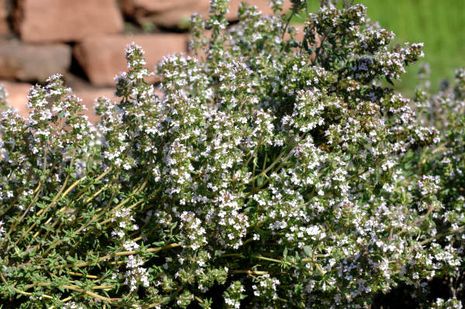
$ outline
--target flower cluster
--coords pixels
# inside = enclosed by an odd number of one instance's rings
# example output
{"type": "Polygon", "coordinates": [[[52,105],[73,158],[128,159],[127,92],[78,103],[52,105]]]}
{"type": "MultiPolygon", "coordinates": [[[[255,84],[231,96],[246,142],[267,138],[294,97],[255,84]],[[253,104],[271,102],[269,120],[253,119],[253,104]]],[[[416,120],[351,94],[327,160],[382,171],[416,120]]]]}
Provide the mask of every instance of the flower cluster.
{"type": "MultiPolygon", "coordinates": [[[[465,72],[459,70],[456,88],[432,97],[423,90],[412,100],[397,93],[391,85],[422,54],[420,43],[391,48],[393,34],[368,20],[364,5],[337,7],[328,4],[309,16],[301,39],[281,9],[282,0],[272,1],[275,16],[263,17],[255,7],[240,6],[238,24],[227,25],[227,0],[213,0],[208,21],[194,16],[192,54],[167,56],[152,73],[145,65],[143,49],[132,43],[126,51],[128,70],[116,78],[117,103],[102,97],[97,102],[98,123],[92,125],[83,114],[80,102],[65,85],[61,76],[52,76],[44,86],[35,86],[29,93],[30,115],[26,120],[13,111],[3,112],[0,122],[0,301],[14,306],[88,308],[124,307],[161,308],[363,308],[399,286],[406,286],[419,296],[418,306],[456,306],[463,291],[464,226],[465,120],[465,72]],[[427,290],[434,280],[450,281],[450,299],[432,302],[427,290]],[[161,82],[155,86],[147,81],[155,73],[161,82]]],[[[292,15],[306,3],[295,0],[292,15]]]]}
{"type": "MultiPolygon", "coordinates": [[[[140,256],[134,255],[128,255],[127,262],[126,266],[127,270],[125,274],[125,284],[129,286],[130,291],[134,291],[138,289],[137,288],[139,283],[144,287],[148,287],[149,285],[147,269],[143,267],[144,262],[140,256]]],[[[123,248],[129,251],[133,251],[139,248],[138,244],[134,242],[128,242],[123,245],[123,248]]]]}
{"type": "Polygon", "coordinates": [[[230,308],[239,309],[241,300],[245,298],[246,294],[242,294],[246,291],[240,281],[234,281],[226,290],[224,293],[224,302],[227,308],[230,308]]]}
{"type": "Polygon", "coordinates": [[[463,308],[463,304],[458,300],[456,298],[445,300],[441,298],[436,299],[436,300],[431,308],[438,309],[446,308],[449,309],[461,309],[463,308]]]}

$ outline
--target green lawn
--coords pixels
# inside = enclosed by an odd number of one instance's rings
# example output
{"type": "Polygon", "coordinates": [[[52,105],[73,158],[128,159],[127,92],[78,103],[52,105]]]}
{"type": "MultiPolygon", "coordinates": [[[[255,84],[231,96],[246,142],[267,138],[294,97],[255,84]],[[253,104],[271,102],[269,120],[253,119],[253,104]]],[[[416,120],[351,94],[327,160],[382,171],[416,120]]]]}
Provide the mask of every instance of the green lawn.
{"type": "MultiPolygon", "coordinates": [[[[382,26],[396,33],[397,37],[396,42],[424,42],[426,55],[422,62],[430,63],[433,89],[437,89],[440,82],[445,79],[451,79],[455,68],[465,67],[465,0],[355,0],[368,6],[368,14],[374,20],[379,21],[382,26]]],[[[412,67],[404,78],[400,88],[412,90],[417,81],[418,65],[412,67]]],[[[319,0],[310,0],[309,7],[313,10],[317,10],[319,0]]]]}

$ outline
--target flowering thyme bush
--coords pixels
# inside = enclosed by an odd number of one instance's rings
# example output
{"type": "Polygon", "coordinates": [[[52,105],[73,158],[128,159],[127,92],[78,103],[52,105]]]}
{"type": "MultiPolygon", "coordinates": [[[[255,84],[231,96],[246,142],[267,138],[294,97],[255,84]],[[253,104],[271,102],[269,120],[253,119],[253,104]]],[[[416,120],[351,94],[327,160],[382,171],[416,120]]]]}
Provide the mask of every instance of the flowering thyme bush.
{"type": "MultiPolygon", "coordinates": [[[[140,47],[132,45],[127,49],[128,71],[117,78],[118,104],[101,97],[96,107],[101,119],[94,127],[82,114],[80,102],[64,85],[60,76],[52,76],[45,86],[34,86],[29,95],[31,115],[25,120],[12,111],[5,112],[1,119],[0,222],[0,298],[2,302],[25,307],[144,307],[260,308],[363,307],[370,305],[375,295],[386,293],[400,284],[419,286],[429,278],[455,276],[462,267],[463,256],[456,233],[464,227],[459,201],[444,212],[441,177],[447,170],[423,174],[407,165],[418,162],[424,147],[439,142],[438,132],[419,121],[409,100],[394,92],[388,84],[399,77],[408,65],[422,55],[420,43],[389,48],[393,34],[369,22],[361,5],[338,9],[329,5],[309,16],[303,40],[296,40],[295,30],[281,14],[279,0],[273,2],[275,17],[264,17],[253,7],[241,6],[239,23],[227,29],[225,0],[213,0],[209,21],[194,17],[193,57],[175,56],[167,58],[156,68],[162,79],[160,98],[145,80],[149,75],[140,47]],[[447,243],[434,226],[440,224],[457,243],[447,243]],[[202,37],[205,29],[212,30],[210,39],[202,37]],[[455,224],[449,232],[446,221],[455,224]]],[[[434,302],[439,308],[458,303],[453,299],[434,302]]],[[[302,3],[293,1],[296,11],[302,3]]]]}
{"type": "MultiPolygon", "coordinates": [[[[428,223],[435,241],[431,242],[431,246],[447,248],[455,255],[459,254],[459,260],[455,262],[449,260],[448,270],[438,266],[439,261],[430,258],[429,262],[435,265],[426,278],[434,277],[443,279],[443,285],[448,287],[446,295],[451,300],[437,299],[435,308],[462,308],[457,299],[465,300],[465,275],[463,262],[465,258],[465,168],[465,68],[456,71],[456,79],[453,86],[433,95],[429,94],[425,89],[418,90],[415,99],[419,112],[419,118],[434,125],[441,132],[440,141],[435,147],[424,148],[419,154],[413,165],[419,178],[418,183],[421,191],[430,190],[435,190],[435,199],[422,206],[430,216],[428,223]]],[[[424,297],[436,291],[429,289],[424,289],[425,285],[418,293],[424,297]]]]}

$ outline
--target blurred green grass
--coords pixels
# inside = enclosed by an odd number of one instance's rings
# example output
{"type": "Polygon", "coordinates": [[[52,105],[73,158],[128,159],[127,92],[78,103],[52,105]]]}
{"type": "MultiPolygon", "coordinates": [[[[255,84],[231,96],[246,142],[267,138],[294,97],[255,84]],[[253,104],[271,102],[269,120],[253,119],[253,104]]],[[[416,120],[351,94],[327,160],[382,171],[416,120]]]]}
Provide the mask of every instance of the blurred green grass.
{"type": "MultiPolygon", "coordinates": [[[[400,89],[409,92],[413,91],[418,81],[417,74],[421,64],[426,63],[430,64],[432,88],[437,91],[441,82],[446,79],[452,81],[455,69],[465,66],[465,0],[356,0],[355,3],[362,3],[368,7],[368,14],[373,21],[378,21],[383,27],[392,31],[397,35],[395,43],[408,42],[424,42],[425,57],[417,64],[409,68],[399,85],[400,89]]],[[[319,6],[319,0],[309,0],[308,8],[314,12],[319,6]]]]}

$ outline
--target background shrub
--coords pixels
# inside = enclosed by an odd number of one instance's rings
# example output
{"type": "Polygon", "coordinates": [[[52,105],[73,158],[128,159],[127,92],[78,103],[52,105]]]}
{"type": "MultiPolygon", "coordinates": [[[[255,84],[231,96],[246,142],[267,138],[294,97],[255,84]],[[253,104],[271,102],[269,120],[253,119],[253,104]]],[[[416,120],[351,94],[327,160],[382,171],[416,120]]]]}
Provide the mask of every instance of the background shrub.
{"type": "MultiPolygon", "coordinates": [[[[367,13],[374,20],[378,21],[382,27],[386,27],[396,34],[395,42],[400,43],[407,41],[417,41],[424,42],[425,57],[418,63],[408,68],[400,83],[396,85],[402,92],[412,95],[418,82],[417,73],[422,64],[427,64],[432,74],[430,80],[432,88],[436,91],[447,82],[453,82],[455,68],[465,66],[465,34],[463,30],[465,26],[465,2],[460,0],[446,0],[442,1],[426,0],[405,0],[401,1],[391,0],[380,1],[376,0],[354,0],[353,2],[364,4],[368,8],[367,13]]],[[[310,1],[306,2],[309,10],[314,11],[318,10],[320,1],[310,1]]],[[[297,17],[296,21],[305,20],[305,14],[301,14],[301,18],[297,17]]],[[[340,4],[345,1],[339,0],[340,4]]]]}

